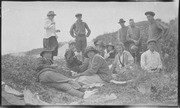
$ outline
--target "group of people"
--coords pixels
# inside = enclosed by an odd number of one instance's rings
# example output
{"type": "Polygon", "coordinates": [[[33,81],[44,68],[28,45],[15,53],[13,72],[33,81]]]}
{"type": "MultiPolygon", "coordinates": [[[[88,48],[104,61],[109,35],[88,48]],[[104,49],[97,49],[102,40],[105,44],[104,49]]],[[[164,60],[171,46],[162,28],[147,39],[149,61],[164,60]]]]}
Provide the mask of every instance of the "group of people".
{"type": "Polygon", "coordinates": [[[149,39],[147,42],[148,50],[140,54],[141,46],[141,40],[142,38],[140,34],[140,28],[137,27],[133,19],[129,20],[130,27],[124,25],[125,21],[121,18],[118,23],[121,25],[121,29],[118,30],[118,42],[115,44],[109,43],[106,45],[102,40],[98,40],[94,41],[94,46],[87,46],[86,37],[90,37],[91,31],[86,23],[82,21],[82,14],[79,13],[74,16],[78,19],[77,20],[70,29],[70,34],[76,41],[69,41],[69,47],[66,51],[64,56],[66,61],[66,65],[68,69],[72,72],[72,77],[70,78],[58,72],[63,70],[63,68],[59,69],[57,65],[53,63],[53,56],[57,56],[57,50],[58,46],[57,39],[57,32],[60,32],[60,30],[56,30],[55,23],[53,19],[56,14],[51,10],[47,15],[48,17],[45,24],[46,34],[47,34],[43,41],[44,49],[41,53],[41,57],[39,60],[38,69],[37,67],[38,77],[39,81],[45,84],[55,88],[59,90],[64,91],[74,96],[82,98],[86,98],[90,96],[96,92],[94,91],[89,91],[82,88],[84,84],[85,85],[96,83],[110,82],[111,80],[115,80],[119,75],[125,72],[127,68],[129,68],[134,64],[140,64],[141,68],[148,72],[160,72],[162,68],[161,45],[163,41],[163,37],[164,33],[167,28],[159,23],[154,19],[155,13],[151,11],[146,12],[145,14],[147,18],[150,23],[148,32],[149,34],[149,39]]]}

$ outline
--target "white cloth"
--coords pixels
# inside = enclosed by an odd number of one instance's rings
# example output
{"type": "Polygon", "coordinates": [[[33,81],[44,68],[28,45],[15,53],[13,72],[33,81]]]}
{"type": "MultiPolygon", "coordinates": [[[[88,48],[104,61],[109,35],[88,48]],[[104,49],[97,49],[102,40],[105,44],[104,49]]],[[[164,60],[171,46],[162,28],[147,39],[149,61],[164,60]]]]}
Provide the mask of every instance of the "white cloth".
{"type": "Polygon", "coordinates": [[[89,84],[98,83],[103,83],[104,82],[98,75],[95,75],[91,76],[81,76],[78,78],[78,82],[85,84],[89,84]]]}
{"type": "Polygon", "coordinates": [[[48,17],[46,20],[45,18],[45,23],[44,28],[46,31],[45,38],[48,38],[52,36],[57,36],[56,31],[55,23],[53,19],[52,22],[48,17]],[[54,24],[53,25],[53,23],[54,23],[54,24]]]}
{"type": "Polygon", "coordinates": [[[141,65],[142,69],[146,70],[150,71],[149,70],[158,68],[162,68],[162,64],[160,56],[161,55],[157,52],[156,51],[152,52],[149,50],[148,50],[142,54],[141,57],[141,65]]]}

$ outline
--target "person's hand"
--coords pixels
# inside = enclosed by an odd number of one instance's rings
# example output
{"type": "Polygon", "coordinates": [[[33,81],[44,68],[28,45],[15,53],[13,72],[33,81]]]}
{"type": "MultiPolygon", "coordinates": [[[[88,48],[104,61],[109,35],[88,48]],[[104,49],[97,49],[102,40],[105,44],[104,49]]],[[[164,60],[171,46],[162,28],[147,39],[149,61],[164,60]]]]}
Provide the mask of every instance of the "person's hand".
{"type": "Polygon", "coordinates": [[[138,41],[134,40],[135,45],[138,45],[140,43],[138,41]]]}
{"type": "Polygon", "coordinates": [[[53,64],[49,66],[52,66],[50,67],[56,68],[59,66],[57,64],[53,64]]]}
{"type": "Polygon", "coordinates": [[[60,32],[59,28],[57,31],[56,29],[56,32],[60,32]]]}
{"type": "Polygon", "coordinates": [[[76,78],[81,76],[81,74],[77,74],[79,73],[75,74],[74,73],[73,77],[76,78]]]}
{"type": "Polygon", "coordinates": [[[72,75],[72,76],[76,76],[77,74],[77,72],[71,71],[72,75]]]}

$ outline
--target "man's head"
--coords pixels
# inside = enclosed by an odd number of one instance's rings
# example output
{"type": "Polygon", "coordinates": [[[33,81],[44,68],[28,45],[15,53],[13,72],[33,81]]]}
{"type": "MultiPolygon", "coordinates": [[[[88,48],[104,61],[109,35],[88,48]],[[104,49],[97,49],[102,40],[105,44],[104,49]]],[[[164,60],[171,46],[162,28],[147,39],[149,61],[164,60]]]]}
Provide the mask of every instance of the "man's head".
{"type": "Polygon", "coordinates": [[[47,59],[51,59],[53,55],[52,56],[52,51],[50,50],[45,50],[41,52],[40,55],[42,57],[46,58],[47,59]]]}
{"type": "Polygon", "coordinates": [[[114,45],[111,43],[110,43],[106,45],[107,50],[112,51],[110,50],[114,50],[114,45]]]}
{"type": "Polygon", "coordinates": [[[156,44],[156,40],[151,39],[151,41],[150,39],[147,43],[148,45],[148,49],[153,52],[155,50],[156,44]]]}
{"type": "Polygon", "coordinates": [[[145,14],[148,20],[149,22],[150,20],[150,22],[154,20],[155,13],[151,11],[147,11],[145,14]]]}
{"type": "Polygon", "coordinates": [[[76,42],[74,41],[70,41],[69,44],[69,48],[73,50],[74,52],[76,50],[76,46],[75,48],[76,42]]]}
{"type": "Polygon", "coordinates": [[[53,19],[55,15],[56,16],[57,15],[53,12],[55,11],[49,11],[47,15],[49,19],[53,19]]]}
{"type": "Polygon", "coordinates": [[[86,58],[90,58],[90,59],[94,57],[94,55],[98,53],[98,52],[94,47],[90,46],[88,46],[85,51],[84,57],[85,55],[86,58]]]}
{"type": "Polygon", "coordinates": [[[129,25],[132,27],[136,26],[135,25],[135,23],[133,19],[130,19],[129,21],[129,25]]]}
{"type": "Polygon", "coordinates": [[[122,26],[120,27],[124,27],[125,26],[125,22],[127,21],[125,21],[121,18],[118,23],[122,26]]]}
{"type": "Polygon", "coordinates": [[[76,20],[81,20],[82,18],[82,14],[80,13],[78,13],[74,16],[78,19],[76,20]]]}

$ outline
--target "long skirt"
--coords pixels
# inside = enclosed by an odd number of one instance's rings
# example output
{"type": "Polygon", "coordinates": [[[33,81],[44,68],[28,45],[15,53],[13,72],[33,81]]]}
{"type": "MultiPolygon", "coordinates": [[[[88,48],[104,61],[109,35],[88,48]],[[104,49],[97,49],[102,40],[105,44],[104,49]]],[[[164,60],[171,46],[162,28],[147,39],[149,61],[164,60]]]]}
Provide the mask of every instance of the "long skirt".
{"type": "Polygon", "coordinates": [[[57,56],[58,54],[58,42],[56,37],[54,36],[52,36],[48,38],[44,38],[43,41],[43,47],[48,50],[53,50],[53,56],[57,56]]]}

